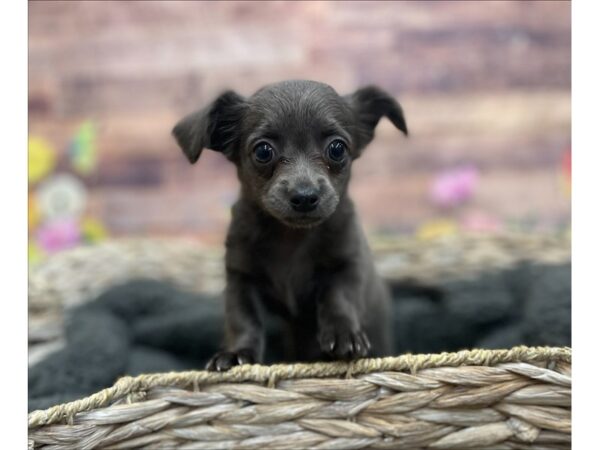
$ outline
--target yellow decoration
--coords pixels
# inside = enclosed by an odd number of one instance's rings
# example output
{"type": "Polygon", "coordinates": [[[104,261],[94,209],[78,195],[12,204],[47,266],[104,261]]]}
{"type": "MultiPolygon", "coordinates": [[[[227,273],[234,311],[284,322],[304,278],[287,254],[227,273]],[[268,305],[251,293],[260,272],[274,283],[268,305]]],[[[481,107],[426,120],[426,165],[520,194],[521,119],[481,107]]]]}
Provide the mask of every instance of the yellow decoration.
{"type": "Polygon", "coordinates": [[[41,216],[38,203],[36,197],[30,194],[28,197],[28,230],[30,231],[34,230],[38,226],[40,222],[41,216]]]}
{"type": "Polygon", "coordinates": [[[91,242],[96,242],[104,239],[108,236],[108,232],[102,223],[95,219],[91,218],[85,218],[82,222],[81,227],[83,236],[86,241],[91,242]]]}
{"type": "Polygon", "coordinates": [[[28,145],[28,179],[30,183],[34,183],[38,181],[48,174],[54,168],[56,161],[56,155],[52,147],[43,139],[35,137],[30,137],[28,145]]]}
{"type": "Polygon", "coordinates": [[[422,240],[430,240],[452,236],[456,235],[458,231],[458,226],[454,221],[447,219],[439,219],[423,224],[417,231],[417,237],[422,240]]]}
{"type": "Polygon", "coordinates": [[[28,245],[28,258],[29,264],[35,264],[39,262],[43,259],[45,255],[42,249],[32,242],[31,241],[28,245]]]}

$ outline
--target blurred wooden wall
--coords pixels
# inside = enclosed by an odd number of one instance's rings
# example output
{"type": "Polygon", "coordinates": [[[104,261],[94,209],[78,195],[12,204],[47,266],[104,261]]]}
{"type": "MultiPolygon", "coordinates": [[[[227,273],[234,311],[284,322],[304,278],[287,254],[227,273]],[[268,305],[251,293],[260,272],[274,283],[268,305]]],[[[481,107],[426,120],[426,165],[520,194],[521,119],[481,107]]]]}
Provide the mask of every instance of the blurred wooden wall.
{"type": "Polygon", "coordinates": [[[382,121],[372,146],[355,166],[352,191],[368,229],[409,229],[440,214],[428,199],[428,189],[435,172],[461,162],[473,162],[482,172],[476,196],[460,214],[479,211],[511,221],[534,217],[551,225],[568,221],[570,210],[568,198],[561,193],[558,169],[561,153],[570,146],[570,3],[561,2],[33,2],[29,4],[29,80],[30,134],[44,137],[63,153],[70,137],[83,120],[93,119],[98,133],[99,168],[90,181],[91,207],[115,233],[200,234],[220,240],[228,220],[228,208],[238,192],[234,171],[221,156],[207,151],[196,166],[189,166],[170,137],[170,129],[179,117],[207,103],[224,88],[234,88],[246,96],[266,83],[292,77],[325,81],[344,94],[364,84],[376,83],[394,94],[404,107],[412,137],[405,139],[386,121],[382,121]]]}

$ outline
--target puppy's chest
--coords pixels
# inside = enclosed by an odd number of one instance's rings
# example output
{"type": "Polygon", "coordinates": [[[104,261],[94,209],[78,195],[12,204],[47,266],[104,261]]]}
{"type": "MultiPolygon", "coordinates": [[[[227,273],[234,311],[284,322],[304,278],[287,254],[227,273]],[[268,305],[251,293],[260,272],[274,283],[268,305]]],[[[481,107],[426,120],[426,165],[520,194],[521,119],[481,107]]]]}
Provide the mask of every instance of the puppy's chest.
{"type": "Polygon", "coordinates": [[[285,242],[279,245],[264,249],[260,259],[263,273],[268,285],[265,290],[270,301],[275,301],[285,308],[288,314],[294,316],[298,315],[302,303],[314,299],[318,286],[318,276],[316,266],[316,260],[313,249],[308,245],[300,245],[285,242]]]}

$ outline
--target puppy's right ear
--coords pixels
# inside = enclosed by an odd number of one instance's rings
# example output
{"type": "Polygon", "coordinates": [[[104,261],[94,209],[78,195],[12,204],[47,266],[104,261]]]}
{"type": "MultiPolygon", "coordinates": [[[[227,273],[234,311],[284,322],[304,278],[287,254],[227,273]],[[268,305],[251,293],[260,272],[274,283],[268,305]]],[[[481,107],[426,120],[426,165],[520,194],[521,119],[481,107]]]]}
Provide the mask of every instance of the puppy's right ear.
{"type": "Polygon", "coordinates": [[[234,160],[234,145],[237,139],[239,131],[239,124],[245,104],[245,99],[233,91],[227,91],[219,96],[213,103],[202,109],[186,116],[178,122],[172,130],[172,134],[188,159],[192,164],[196,162],[204,148],[221,152],[230,160],[234,160]]]}

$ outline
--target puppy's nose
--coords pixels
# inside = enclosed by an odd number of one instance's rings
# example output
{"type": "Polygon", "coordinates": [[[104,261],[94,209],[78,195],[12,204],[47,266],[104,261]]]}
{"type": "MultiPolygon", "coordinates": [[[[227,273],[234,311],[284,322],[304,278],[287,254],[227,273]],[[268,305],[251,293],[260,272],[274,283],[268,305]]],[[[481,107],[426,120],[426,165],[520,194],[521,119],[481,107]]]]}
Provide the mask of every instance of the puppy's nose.
{"type": "Polygon", "coordinates": [[[290,201],[292,207],[295,211],[302,212],[308,212],[314,210],[317,206],[319,202],[319,197],[316,190],[312,189],[308,189],[299,189],[293,190],[291,194],[290,201]]]}

